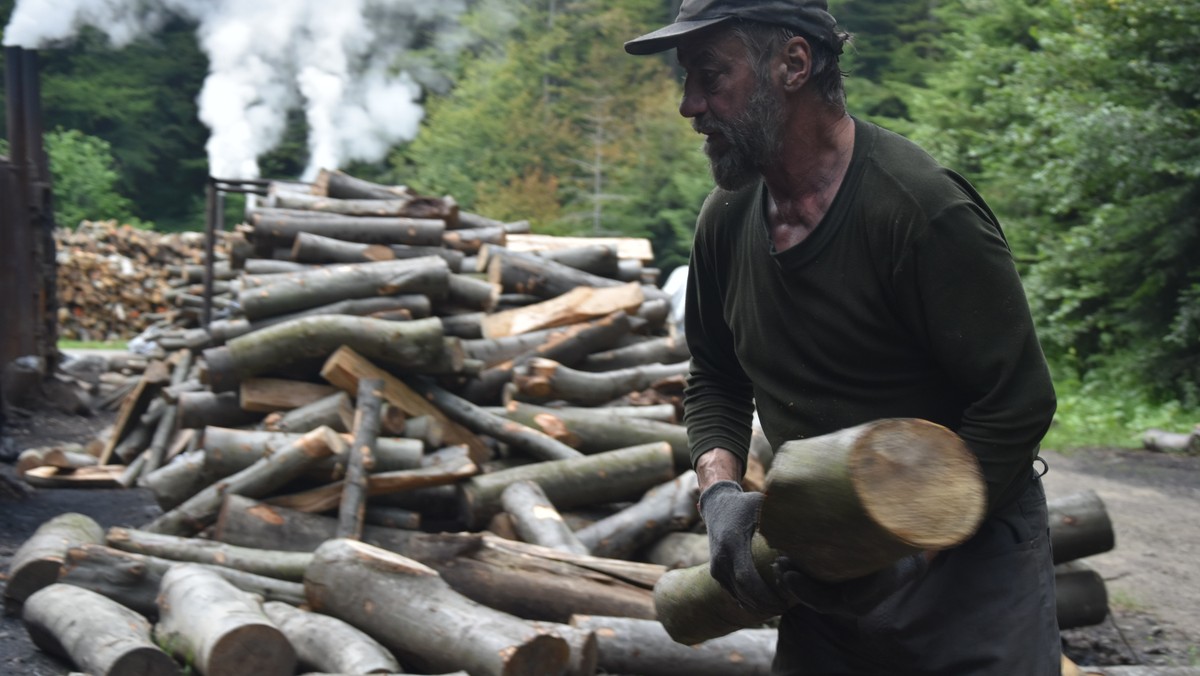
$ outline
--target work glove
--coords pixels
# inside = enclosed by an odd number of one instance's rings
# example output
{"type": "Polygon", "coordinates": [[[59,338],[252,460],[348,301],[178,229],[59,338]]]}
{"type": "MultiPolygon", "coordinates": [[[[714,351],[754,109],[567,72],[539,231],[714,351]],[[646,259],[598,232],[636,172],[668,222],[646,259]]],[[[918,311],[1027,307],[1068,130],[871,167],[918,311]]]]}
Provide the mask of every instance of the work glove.
{"type": "Polygon", "coordinates": [[[765,494],[758,492],[744,492],[737,482],[729,480],[714,482],[701,494],[699,502],[700,513],[708,532],[711,576],[747,610],[774,615],[786,610],[785,600],[768,586],[755,567],[750,546],[757,526],[758,513],[765,494]]]}
{"type": "Polygon", "coordinates": [[[899,559],[891,566],[862,577],[834,583],[823,582],[808,575],[795,566],[787,557],[779,557],[773,564],[781,596],[785,599],[789,607],[802,604],[819,613],[852,617],[864,616],[901,588],[924,575],[928,568],[928,560],[923,552],[899,559]]]}

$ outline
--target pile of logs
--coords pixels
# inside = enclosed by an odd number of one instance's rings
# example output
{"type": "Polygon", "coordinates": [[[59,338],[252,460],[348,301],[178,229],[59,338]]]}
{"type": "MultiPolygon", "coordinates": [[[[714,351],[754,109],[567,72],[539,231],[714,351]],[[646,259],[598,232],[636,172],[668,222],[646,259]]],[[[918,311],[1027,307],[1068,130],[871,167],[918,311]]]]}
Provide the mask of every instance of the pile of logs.
{"type": "Polygon", "coordinates": [[[75,230],[59,229],[56,233],[58,274],[57,281],[59,336],[64,339],[86,341],[117,341],[132,338],[158,322],[172,323],[176,319],[176,297],[180,295],[179,272],[188,266],[203,263],[203,237],[198,233],[161,233],[118,224],[114,221],[98,222],[83,221],[75,230]]]}
{"type": "MultiPolygon", "coordinates": [[[[132,380],[110,433],[90,449],[43,449],[22,469],[38,485],[125,485],[150,490],[163,514],[139,529],[102,529],[82,514],[63,515],[45,523],[13,558],[5,594],[9,609],[20,611],[36,643],[90,673],[177,673],[185,666],[201,674],[375,673],[728,675],[768,673],[775,640],[769,617],[723,625],[682,643],[665,625],[661,583],[676,574],[706,575],[707,548],[679,403],[689,353],[667,322],[669,303],[654,284],[645,242],[522,237],[517,227],[459,211],[450,198],[431,199],[328,171],[306,194],[280,187],[234,239],[221,293],[227,318],[159,337],[160,353],[132,380]]],[[[1113,547],[1111,525],[1094,493],[1054,501],[1052,533],[1056,555],[1063,564],[1113,547]]],[[[1108,609],[1102,582],[1097,576],[1058,602],[1064,627],[1100,622],[1108,609]]],[[[749,489],[767,489],[786,465],[756,432],[746,480],[749,489]]],[[[936,524],[947,545],[969,535],[980,513],[965,493],[951,523],[936,524]]],[[[973,464],[936,463],[967,479],[973,464]]],[[[895,543],[874,558],[904,550],[895,543]]]]}

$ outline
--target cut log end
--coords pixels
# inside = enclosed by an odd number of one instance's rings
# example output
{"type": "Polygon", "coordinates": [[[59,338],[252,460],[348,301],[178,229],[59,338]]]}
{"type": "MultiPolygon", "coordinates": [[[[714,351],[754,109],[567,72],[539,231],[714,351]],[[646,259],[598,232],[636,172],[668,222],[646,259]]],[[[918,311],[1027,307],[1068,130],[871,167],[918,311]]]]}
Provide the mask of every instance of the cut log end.
{"type": "Polygon", "coordinates": [[[945,427],[919,419],[884,420],[866,431],[849,457],[851,479],[868,515],[898,539],[919,549],[938,550],[958,545],[973,535],[983,518],[986,508],[986,487],[977,461],[960,437],[945,427]]]}
{"type": "Polygon", "coordinates": [[[212,657],[206,672],[212,674],[290,674],[295,671],[286,667],[296,664],[296,655],[290,644],[277,627],[266,623],[243,625],[221,636],[215,643],[211,651],[212,657]]]}
{"type": "Polygon", "coordinates": [[[503,676],[542,676],[547,673],[547,668],[551,665],[558,667],[567,663],[569,659],[569,647],[565,640],[555,635],[544,634],[533,638],[520,645],[510,646],[506,649],[511,653],[504,658],[503,676]]]}

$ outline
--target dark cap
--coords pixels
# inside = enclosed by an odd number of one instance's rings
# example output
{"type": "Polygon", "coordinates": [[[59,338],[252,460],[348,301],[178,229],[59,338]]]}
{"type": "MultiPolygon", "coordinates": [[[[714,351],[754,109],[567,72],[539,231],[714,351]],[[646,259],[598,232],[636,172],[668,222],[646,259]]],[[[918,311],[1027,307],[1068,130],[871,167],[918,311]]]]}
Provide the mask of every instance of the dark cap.
{"type": "Polygon", "coordinates": [[[675,21],[669,25],[624,43],[625,51],[635,55],[647,55],[675,48],[683,38],[705,29],[736,18],[793,28],[809,36],[826,41],[837,46],[836,21],[828,11],[827,0],[684,0],[675,21]]]}

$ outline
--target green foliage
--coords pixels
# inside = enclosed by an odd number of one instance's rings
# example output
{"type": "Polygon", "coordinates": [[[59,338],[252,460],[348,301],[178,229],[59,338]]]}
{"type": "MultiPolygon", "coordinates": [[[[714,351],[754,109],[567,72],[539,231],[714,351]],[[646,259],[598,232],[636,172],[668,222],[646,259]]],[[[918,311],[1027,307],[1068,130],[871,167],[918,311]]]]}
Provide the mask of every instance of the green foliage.
{"type": "Polygon", "coordinates": [[[149,227],[134,215],[133,204],[118,191],[119,175],[115,168],[110,146],[106,141],[75,130],[58,129],[45,135],[45,142],[53,183],[56,222],[63,227],[74,228],[83,220],[108,220],[113,219],[140,227],[149,227]]]}

